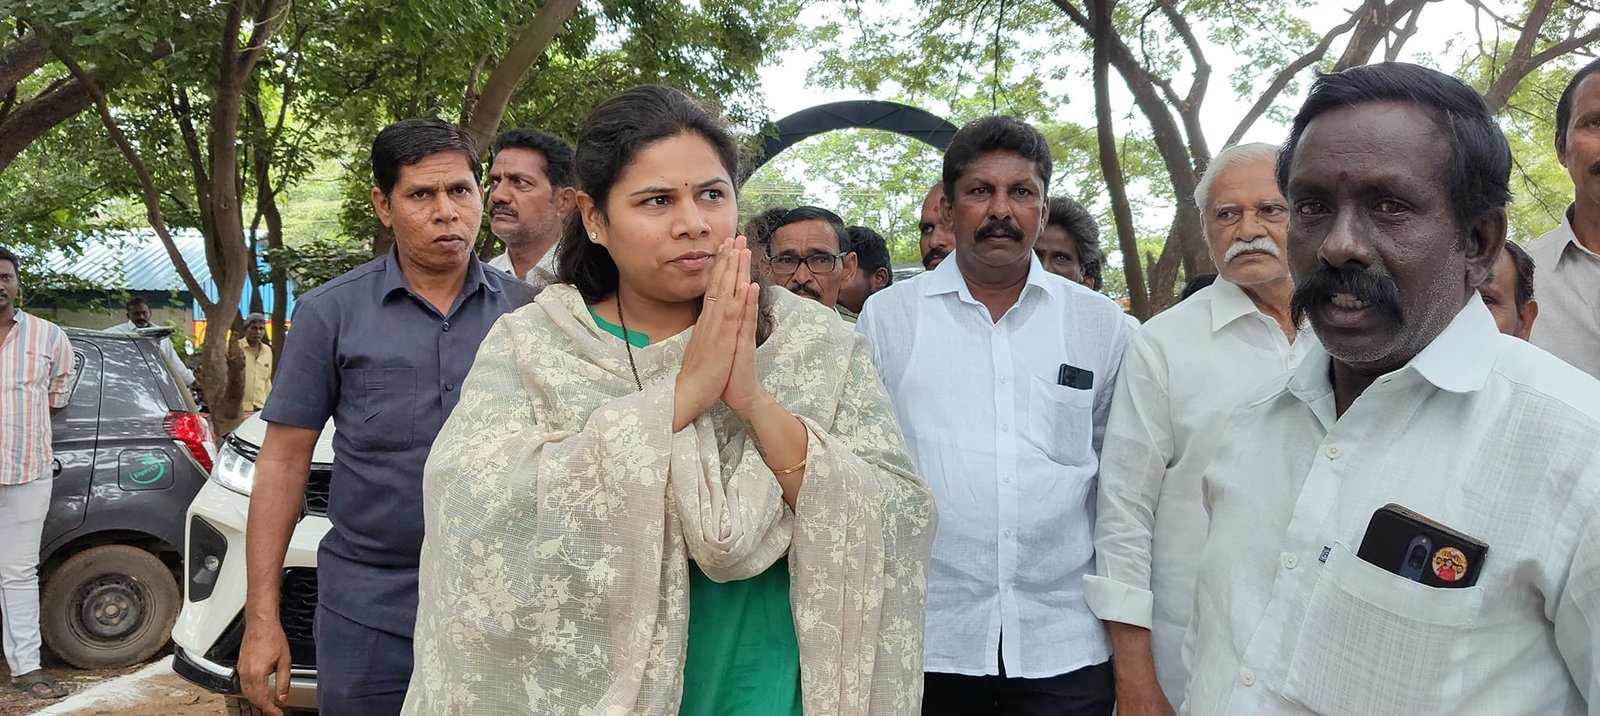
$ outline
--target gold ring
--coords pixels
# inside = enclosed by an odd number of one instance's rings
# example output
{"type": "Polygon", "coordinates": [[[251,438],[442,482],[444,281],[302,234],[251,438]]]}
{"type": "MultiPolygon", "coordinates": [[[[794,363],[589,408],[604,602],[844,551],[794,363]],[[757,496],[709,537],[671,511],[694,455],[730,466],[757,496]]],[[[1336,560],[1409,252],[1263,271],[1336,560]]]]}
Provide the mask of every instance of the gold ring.
{"type": "Polygon", "coordinates": [[[708,302],[714,302],[718,300],[716,297],[708,296],[704,296],[703,299],[708,302]]]}

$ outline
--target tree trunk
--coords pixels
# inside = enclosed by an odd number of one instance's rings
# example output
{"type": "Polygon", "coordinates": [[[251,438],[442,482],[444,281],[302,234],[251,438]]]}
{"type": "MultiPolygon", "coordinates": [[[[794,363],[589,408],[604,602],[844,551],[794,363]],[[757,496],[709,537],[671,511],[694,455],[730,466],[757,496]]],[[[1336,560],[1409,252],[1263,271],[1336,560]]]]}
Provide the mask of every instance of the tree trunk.
{"type": "Polygon", "coordinates": [[[1094,21],[1093,81],[1099,155],[1102,171],[1110,196],[1119,246],[1124,257],[1124,270],[1133,314],[1142,321],[1151,316],[1149,293],[1140,264],[1137,242],[1114,132],[1109,92],[1109,37],[1111,33],[1110,21],[1116,0],[1092,0],[1091,11],[1094,21]]]}
{"type": "Polygon", "coordinates": [[[528,70],[539,59],[578,5],[580,0],[548,0],[529,24],[521,30],[517,38],[490,74],[473,108],[466,128],[481,147],[488,147],[497,133],[503,116],[516,87],[528,70]]]}

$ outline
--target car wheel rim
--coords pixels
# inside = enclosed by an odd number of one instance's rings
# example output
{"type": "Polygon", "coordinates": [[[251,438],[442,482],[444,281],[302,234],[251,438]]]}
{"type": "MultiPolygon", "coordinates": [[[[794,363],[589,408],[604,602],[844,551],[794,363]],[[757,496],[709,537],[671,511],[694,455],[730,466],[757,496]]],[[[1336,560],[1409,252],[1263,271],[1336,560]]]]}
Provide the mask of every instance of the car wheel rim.
{"type": "Polygon", "coordinates": [[[74,629],[85,642],[92,643],[115,643],[124,641],[141,629],[151,597],[146,586],[138,580],[124,575],[106,575],[87,584],[79,590],[74,606],[77,617],[74,621],[74,629]]]}

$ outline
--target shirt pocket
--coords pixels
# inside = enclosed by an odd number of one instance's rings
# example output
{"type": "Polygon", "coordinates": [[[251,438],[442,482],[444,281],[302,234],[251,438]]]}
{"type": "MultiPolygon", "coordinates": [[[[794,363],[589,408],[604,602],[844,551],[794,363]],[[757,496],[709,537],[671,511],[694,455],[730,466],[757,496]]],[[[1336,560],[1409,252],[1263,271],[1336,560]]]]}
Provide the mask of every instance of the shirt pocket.
{"type": "Polygon", "coordinates": [[[1031,380],[1031,409],[1025,419],[1022,434],[1051,460],[1062,465],[1092,465],[1093,409],[1094,391],[1062,386],[1035,376],[1031,380]]]}
{"type": "Polygon", "coordinates": [[[1314,586],[1301,631],[1289,662],[1283,690],[1284,697],[1318,713],[1330,716],[1344,715],[1435,713],[1445,704],[1457,702],[1466,685],[1460,664],[1467,656],[1469,636],[1477,623],[1484,595],[1482,586],[1455,589],[1434,588],[1396,575],[1360,559],[1346,544],[1336,542],[1314,586]]]}
{"type": "Polygon", "coordinates": [[[389,449],[409,448],[413,442],[414,416],[418,408],[416,404],[417,383],[416,370],[412,368],[374,368],[359,370],[358,381],[360,388],[359,406],[362,423],[356,442],[369,447],[389,449]]]}

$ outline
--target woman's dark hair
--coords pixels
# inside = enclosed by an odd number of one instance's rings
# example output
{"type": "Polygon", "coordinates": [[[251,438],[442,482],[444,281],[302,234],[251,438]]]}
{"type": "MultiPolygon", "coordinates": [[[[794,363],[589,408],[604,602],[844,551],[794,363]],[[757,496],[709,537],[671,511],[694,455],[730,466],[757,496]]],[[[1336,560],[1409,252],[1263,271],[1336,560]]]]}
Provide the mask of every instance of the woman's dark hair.
{"type": "Polygon", "coordinates": [[[426,117],[402,120],[389,125],[380,131],[374,140],[371,149],[371,165],[375,187],[386,196],[390,195],[399,178],[401,167],[415,164],[432,155],[445,152],[459,153],[464,158],[476,181],[482,183],[482,166],[478,146],[465,129],[437,118],[426,117]]]}
{"type": "MultiPolygon", "coordinates": [[[[575,155],[576,187],[589,196],[602,216],[606,215],[610,193],[623,171],[651,144],[683,134],[694,134],[710,144],[730,178],[738,176],[738,147],[724,120],[679,90],[654,84],[631,88],[605,101],[592,113],[579,131],[575,155]]],[[[608,249],[589,240],[579,211],[571,213],[556,252],[557,276],[559,281],[574,285],[587,302],[595,303],[616,292],[620,282],[617,266],[608,249]]],[[[763,341],[770,331],[766,292],[762,292],[757,341],[763,341]]]]}
{"type": "Polygon", "coordinates": [[[1471,224],[1487,211],[1505,206],[1510,199],[1509,180],[1512,159],[1508,143],[1480,95],[1462,80],[1421,66],[1406,63],[1389,62],[1356,67],[1318,77],[1295,118],[1287,141],[1278,157],[1277,178],[1280,190],[1288,197],[1289,176],[1297,146],[1309,122],[1327,111],[1369,103],[1391,101],[1410,103],[1432,113],[1449,147],[1441,175],[1449,193],[1462,248],[1469,242],[1471,224]]]}

